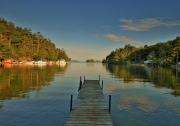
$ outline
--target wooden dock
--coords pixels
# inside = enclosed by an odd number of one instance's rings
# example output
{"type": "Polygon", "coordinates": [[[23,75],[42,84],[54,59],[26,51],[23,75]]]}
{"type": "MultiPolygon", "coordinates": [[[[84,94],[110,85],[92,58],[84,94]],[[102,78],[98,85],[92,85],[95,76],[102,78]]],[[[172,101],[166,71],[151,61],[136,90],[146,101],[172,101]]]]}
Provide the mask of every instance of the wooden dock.
{"type": "Polygon", "coordinates": [[[113,125],[109,111],[106,104],[102,90],[99,83],[99,80],[85,80],[83,85],[82,86],[77,98],[68,118],[67,119],[64,125],[65,126],[72,126],[97,125],[109,126],[113,126],[113,125]]]}

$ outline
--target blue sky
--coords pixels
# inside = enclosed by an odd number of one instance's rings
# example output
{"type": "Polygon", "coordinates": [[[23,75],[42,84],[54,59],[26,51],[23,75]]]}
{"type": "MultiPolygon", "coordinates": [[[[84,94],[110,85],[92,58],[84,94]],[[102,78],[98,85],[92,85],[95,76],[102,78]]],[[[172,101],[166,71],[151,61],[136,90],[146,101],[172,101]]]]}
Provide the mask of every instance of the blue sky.
{"type": "Polygon", "coordinates": [[[0,18],[4,18],[8,21],[14,22],[18,26],[26,27],[32,29],[32,32],[36,32],[40,31],[46,38],[50,38],[55,45],[59,48],[64,48],[67,53],[67,55],[73,59],[84,61],[87,59],[92,58],[96,60],[101,60],[106,57],[109,53],[117,48],[121,48],[128,43],[137,47],[144,46],[145,44],[150,45],[156,44],[158,42],[165,42],[174,39],[178,36],[180,36],[180,1],[178,0],[0,0],[0,18]]]}

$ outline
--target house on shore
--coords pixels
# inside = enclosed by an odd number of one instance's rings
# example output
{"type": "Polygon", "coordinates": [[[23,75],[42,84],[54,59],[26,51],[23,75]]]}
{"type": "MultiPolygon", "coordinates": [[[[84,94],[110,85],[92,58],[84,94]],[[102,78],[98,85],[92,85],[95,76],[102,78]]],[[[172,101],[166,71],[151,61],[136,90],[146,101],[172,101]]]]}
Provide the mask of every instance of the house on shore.
{"type": "Polygon", "coordinates": [[[152,60],[147,60],[143,62],[145,63],[144,64],[147,66],[158,66],[158,63],[152,60]]]}

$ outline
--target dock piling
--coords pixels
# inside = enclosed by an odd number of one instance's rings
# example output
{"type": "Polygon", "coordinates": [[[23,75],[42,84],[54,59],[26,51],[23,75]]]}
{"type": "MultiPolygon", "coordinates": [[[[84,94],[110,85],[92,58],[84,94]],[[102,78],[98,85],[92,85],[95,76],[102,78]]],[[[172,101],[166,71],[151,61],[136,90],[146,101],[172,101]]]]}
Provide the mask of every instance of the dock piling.
{"type": "Polygon", "coordinates": [[[81,77],[80,75],[80,81],[78,91],[79,92],[82,86],[82,82],[81,77]]]}
{"type": "Polygon", "coordinates": [[[111,106],[111,95],[109,95],[109,112],[110,114],[111,106]]]}
{"type": "Polygon", "coordinates": [[[73,95],[71,95],[70,106],[70,113],[72,109],[72,103],[73,95]]]}
{"type": "Polygon", "coordinates": [[[102,85],[101,89],[103,89],[103,79],[102,81],[102,85]]]}

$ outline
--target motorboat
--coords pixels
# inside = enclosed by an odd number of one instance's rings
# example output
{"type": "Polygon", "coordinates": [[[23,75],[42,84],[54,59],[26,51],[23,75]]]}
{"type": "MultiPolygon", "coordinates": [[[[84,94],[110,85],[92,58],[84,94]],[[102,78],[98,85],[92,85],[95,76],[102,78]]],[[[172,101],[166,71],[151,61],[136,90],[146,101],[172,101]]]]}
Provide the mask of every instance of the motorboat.
{"type": "Polygon", "coordinates": [[[37,60],[39,61],[35,61],[34,64],[38,64],[45,65],[46,63],[46,61],[44,60],[37,60]]]}
{"type": "Polygon", "coordinates": [[[59,62],[61,66],[62,63],[62,65],[67,63],[66,62],[64,59],[61,59],[59,62]]]}

